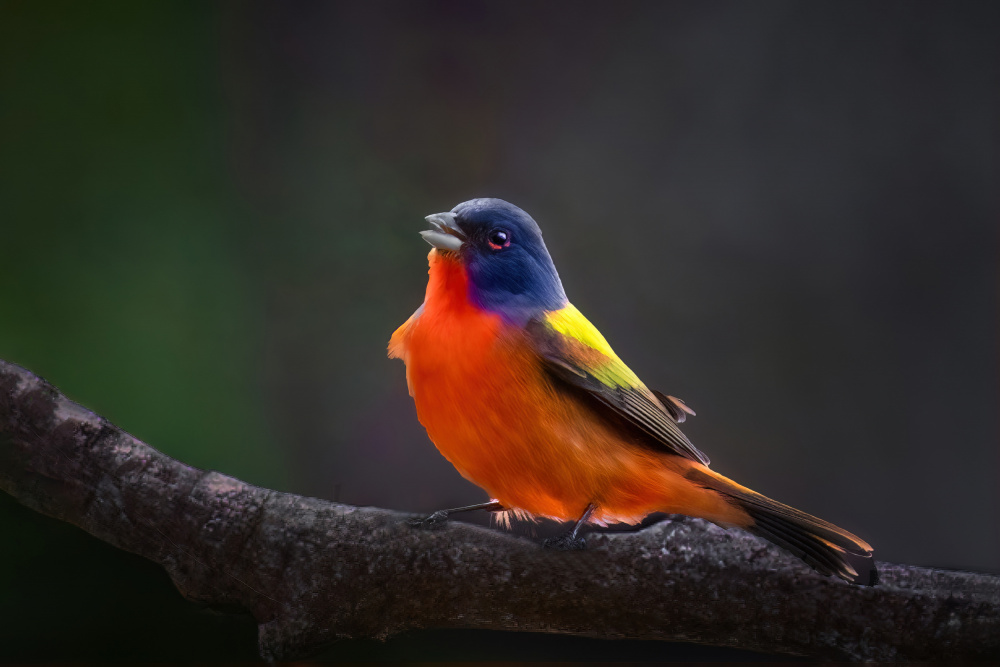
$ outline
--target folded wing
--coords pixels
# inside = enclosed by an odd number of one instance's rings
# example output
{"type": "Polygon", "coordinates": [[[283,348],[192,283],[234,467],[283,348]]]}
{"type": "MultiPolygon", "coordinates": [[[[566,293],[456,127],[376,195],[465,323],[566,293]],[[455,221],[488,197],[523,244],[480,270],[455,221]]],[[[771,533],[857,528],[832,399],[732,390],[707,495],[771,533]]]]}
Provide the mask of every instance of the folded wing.
{"type": "Polygon", "coordinates": [[[710,459],[692,444],[676,425],[688,414],[694,414],[681,400],[661,395],[662,399],[648,389],[614,352],[600,333],[572,304],[559,310],[547,312],[528,324],[527,332],[546,369],[556,380],[581,393],[610,415],[625,420],[647,437],[642,442],[670,453],[708,465],[710,459]]]}

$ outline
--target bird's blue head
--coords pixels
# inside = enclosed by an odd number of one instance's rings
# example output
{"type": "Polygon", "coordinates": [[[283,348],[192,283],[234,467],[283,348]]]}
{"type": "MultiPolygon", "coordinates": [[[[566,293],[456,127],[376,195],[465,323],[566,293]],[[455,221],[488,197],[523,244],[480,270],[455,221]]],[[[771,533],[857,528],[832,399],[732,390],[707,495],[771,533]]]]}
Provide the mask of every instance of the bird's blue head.
{"type": "Polygon", "coordinates": [[[421,233],[426,240],[441,251],[455,254],[466,269],[470,287],[470,298],[480,307],[498,313],[510,321],[523,324],[543,311],[560,309],[567,304],[567,299],[557,272],[544,243],[537,223],[521,209],[501,199],[481,198],[461,203],[449,212],[426,216],[433,229],[421,233]]]}

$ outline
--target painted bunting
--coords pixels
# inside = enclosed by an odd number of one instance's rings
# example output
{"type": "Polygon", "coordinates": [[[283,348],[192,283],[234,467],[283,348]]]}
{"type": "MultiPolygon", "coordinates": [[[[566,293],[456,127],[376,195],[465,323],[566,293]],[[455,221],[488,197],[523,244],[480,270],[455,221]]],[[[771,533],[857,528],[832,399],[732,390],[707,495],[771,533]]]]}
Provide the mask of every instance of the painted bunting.
{"type": "Polygon", "coordinates": [[[872,586],[878,579],[869,544],[839,527],[765,497],[709,469],[709,460],[677,427],[694,412],[679,399],[649,389],[615,353],[602,335],[568,300],[537,223],[524,211],[500,199],[473,199],[445,213],[427,216],[431,229],[420,233],[433,247],[429,255],[429,278],[424,302],[390,338],[389,355],[405,361],[407,383],[420,420],[434,444],[465,478],[486,490],[491,502],[436,513],[428,519],[431,524],[454,512],[473,509],[508,510],[577,523],[567,534],[546,541],[546,546],[564,549],[584,548],[580,530],[584,524],[637,523],[654,511],[700,517],[721,526],[743,528],[793,553],[821,573],[872,586]]]}

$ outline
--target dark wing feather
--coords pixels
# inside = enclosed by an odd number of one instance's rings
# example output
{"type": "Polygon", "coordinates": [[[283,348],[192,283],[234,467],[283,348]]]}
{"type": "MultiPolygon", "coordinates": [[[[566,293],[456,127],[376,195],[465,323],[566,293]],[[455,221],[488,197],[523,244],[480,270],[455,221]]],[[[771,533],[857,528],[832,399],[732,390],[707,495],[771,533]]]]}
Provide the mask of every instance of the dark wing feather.
{"type": "Polygon", "coordinates": [[[667,410],[676,423],[680,424],[686,421],[687,415],[696,416],[695,411],[687,405],[683,400],[673,396],[666,395],[654,389],[652,392],[667,410]]]}
{"type": "Polygon", "coordinates": [[[658,398],[615,356],[609,356],[574,337],[559,332],[542,319],[529,322],[526,330],[547,371],[555,378],[583,392],[599,406],[619,419],[623,419],[647,436],[643,441],[660,450],[708,465],[711,460],[693,445],[677,426],[686,413],[693,414],[682,401],[668,397],[658,398]],[[617,382],[609,381],[609,377],[618,378],[617,382]]]}

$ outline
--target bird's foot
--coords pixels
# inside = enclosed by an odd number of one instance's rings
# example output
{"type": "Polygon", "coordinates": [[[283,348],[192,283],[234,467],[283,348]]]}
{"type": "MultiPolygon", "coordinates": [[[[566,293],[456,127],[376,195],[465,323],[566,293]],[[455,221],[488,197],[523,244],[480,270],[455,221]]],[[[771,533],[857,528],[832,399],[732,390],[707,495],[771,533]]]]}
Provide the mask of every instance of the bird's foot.
{"type": "Polygon", "coordinates": [[[584,538],[574,535],[571,531],[558,536],[546,539],[543,543],[543,548],[559,550],[560,551],[569,551],[582,550],[586,549],[586,542],[584,538]]]}
{"type": "Polygon", "coordinates": [[[413,527],[428,530],[433,530],[443,527],[448,521],[449,512],[446,510],[439,510],[424,518],[420,519],[411,519],[406,522],[413,527]]]}

